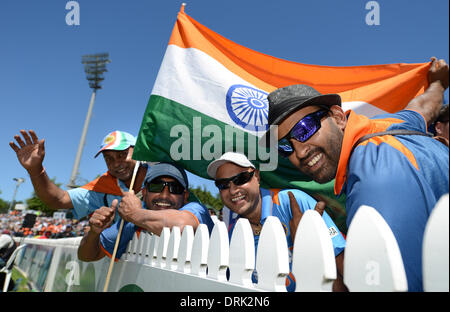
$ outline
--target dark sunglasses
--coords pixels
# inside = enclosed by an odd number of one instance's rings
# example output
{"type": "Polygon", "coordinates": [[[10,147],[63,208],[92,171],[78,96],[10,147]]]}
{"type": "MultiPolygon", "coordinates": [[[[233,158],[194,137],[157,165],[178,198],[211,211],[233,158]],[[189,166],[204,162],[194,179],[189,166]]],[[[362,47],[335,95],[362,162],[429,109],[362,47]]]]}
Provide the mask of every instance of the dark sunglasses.
{"type": "Polygon", "coordinates": [[[288,134],[280,140],[278,142],[278,151],[281,157],[287,157],[293,153],[294,149],[292,145],[289,140],[292,138],[300,142],[305,142],[318,131],[321,127],[321,120],[328,112],[328,110],[323,110],[323,109],[310,114],[309,114],[297,122],[288,134]]]}
{"type": "Polygon", "coordinates": [[[157,181],[153,182],[153,181],[146,185],[146,187],[149,192],[156,193],[161,193],[167,185],[168,188],[170,193],[173,194],[179,195],[183,193],[185,189],[179,182],[172,181],[174,182],[157,181]]]}
{"type": "Polygon", "coordinates": [[[230,186],[230,182],[233,182],[234,185],[239,186],[244,184],[250,181],[252,178],[254,174],[255,170],[251,171],[245,171],[238,174],[234,176],[229,178],[219,179],[215,180],[215,184],[218,189],[220,190],[224,190],[229,188],[230,186]]]}

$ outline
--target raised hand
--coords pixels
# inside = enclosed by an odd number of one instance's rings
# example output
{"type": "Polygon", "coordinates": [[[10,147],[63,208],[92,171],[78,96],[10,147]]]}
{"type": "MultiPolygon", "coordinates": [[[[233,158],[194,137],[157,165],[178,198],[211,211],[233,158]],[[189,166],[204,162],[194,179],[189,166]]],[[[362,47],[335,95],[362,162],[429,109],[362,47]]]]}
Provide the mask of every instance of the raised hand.
{"type": "MultiPolygon", "coordinates": [[[[298,225],[303,215],[303,214],[293,193],[289,191],[288,194],[290,202],[290,206],[293,218],[289,221],[290,233],[292,242],[294,243],[295,239],[296,232],[298,227],[298,225]]],[[[314,210],[317,211],[322,217],[325,207],[325,202],[321,201],[317,201],[316,205],[314,210]]]]}
{"type": "Polygon", "coordinates": [[[444,89],[447,89],[449,85],[449,67],[447,63],[442,59],[438,60],[434,57],[431,58],[432,63],[429,70],[428,75],[428,81],[430,84],[436,81],[440,81],[444,89]]]}
{"type": "Polygon", "coordinates": [[[90,230],[91,231],[99,235],[102,231],[110,226],[114,220],[115,214],[118,204],[118,200],[114,199],[110,207],[103,206],[96,210],[95,210],[89,220],[90,230]]]}
{"type": "Polygon", "coordinates": [[[28,134],[26,130],[20,130],[24,140],[18,135],[13,136],[17,142],[18,146],[13,142],[9,142],[10,147],[15,151],[18,159],[21,164],[29,173],[31,175],[37,174],[41,172],[43,168],[42,165],[44,159],[45,153],[44,139],[39,140],[35,132],[31,129],[28,134]]]}

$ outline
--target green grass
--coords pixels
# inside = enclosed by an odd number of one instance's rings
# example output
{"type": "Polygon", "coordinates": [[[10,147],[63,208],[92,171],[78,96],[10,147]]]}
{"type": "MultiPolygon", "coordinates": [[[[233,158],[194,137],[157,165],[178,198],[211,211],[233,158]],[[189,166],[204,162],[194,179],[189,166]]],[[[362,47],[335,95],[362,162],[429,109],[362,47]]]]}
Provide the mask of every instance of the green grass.
{"type": "Polygon", "coordinates": [[[13,268],[11,278],[16,284],[16,292],[30,292],[32,291],[30,287],[28,285],[28,279],[20,273],[17,269],[13,268]],[[18,282],[18,286],[17,284],[18,282]]]}

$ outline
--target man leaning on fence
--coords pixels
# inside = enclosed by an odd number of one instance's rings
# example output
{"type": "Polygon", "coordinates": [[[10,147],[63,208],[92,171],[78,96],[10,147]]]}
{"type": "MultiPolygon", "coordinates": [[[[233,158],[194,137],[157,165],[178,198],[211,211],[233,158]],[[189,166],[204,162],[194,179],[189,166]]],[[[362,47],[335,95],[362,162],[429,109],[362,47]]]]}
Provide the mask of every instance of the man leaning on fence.
{"type": "MultiPolygon", "coordinates": [[[[347,291],[343,281],[343,251],[345,247],[345,240],[332,220],[324,211],[325,204],[317,201],[307,194],[299,190],[294,189],[290,190],[266,189],[260,188],[260,178],[259,171],[248,159],[245,155],[233,152],[227,152],[218,159],[210,163],[207,169],[208,175],[214,179],[224,205],[240,217],[248,219],[253,231],[255,242],[255,250],[257,250],[260,232],[267,217],[272,215],[278,218],[285,226],[287,245],[291,254],[293,246],[297,227],[304,211],[308,209],[314,209],[321,214],[328,228],[333,230],[332,240],[338,273],[337,278],[333,285],[333,291],[347,291]]],[[[294,291],[296,287],[294,276],[290,273],[286,280],[287,291],[294,291]]],[[[238,219],[234,219],[229,226],[229,232],[230,238],[237,220],[238,219]]],[[[253,282],[257,282],[257,277],[253,275],[253,282]]],[[[291,269],[292,263],[289,263],[291,269]]]]}
{"type": "Polygon", "coordinates": [[[113,201],[111,207],[102,207],[94,212],[89,221],[91,230],[83,237],[78,250],[78,258],[83,261],[96,261],[102,259],[105,255],[112,256],[121,221],[120,217],[114,224],[114,217],[117,212],[124,221],[115,260],[118,260],[125,251],[129,241],[133,239],[135,233],[139,234],[142,229],[160,236],[164,227],[172,228],[174,226],[178,226],[182,232],[184,226],[189,225],[195,230],[200,223],[206,224],[211,234],[214,225],[207,208],[197,202],[188,202],[189,193],[188,188],[188,178],[184,169],[173,163],[156,163],[148,171],[144,180],[143,202],[131,192],[126,192],[119,205],[117,200],[113,201]]]}
{"type": "MultiPolygon", "coordinates": [[[[399,246],[405,268],[409,291],[422,291],[422,246],[424,231],[429,215],[439,199],[449,191],[449,148],[427,134],[427,128],[437,117],[443,102],[443,95],[449,84],[449,69],[446,61],[433,58],[428,73],[428,86],[424,93],[411,100],[405,109],[396,113],[378,115],[369,119],[350,110],[345,113],[341,106],[341,97],[336,94],[321,94],[311,87],[304,85],[293,85],[278,89],[268,95],[269,107],[269,126],[277,125],[278,149],[280,155],[288,158],[294,166],[317,182],[325,183],[335,179],[335,195],[346,194],[347,225],[350,225],[355,214],[361,205],[371,206],[379,212],[391,228],[399,246]]],[[[267,134],[261,140],[267,140],[267,134]]]]}

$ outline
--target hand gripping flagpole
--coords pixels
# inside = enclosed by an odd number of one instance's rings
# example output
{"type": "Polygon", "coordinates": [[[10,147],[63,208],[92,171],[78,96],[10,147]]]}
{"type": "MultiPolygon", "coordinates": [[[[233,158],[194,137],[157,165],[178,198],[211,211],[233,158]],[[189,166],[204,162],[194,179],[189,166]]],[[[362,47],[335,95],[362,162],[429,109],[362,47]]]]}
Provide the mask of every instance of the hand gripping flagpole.
{"type": "MultiPolygon", "coordinates": [[[[108,271],[106,278],[104,287],[103,292],[106,292],[108,289],[110,279],[114,263],[114,261],[117,251],[121,235],[122,229],[124,224],[124,220],[122,218],[121,220],[116,240],[115,244],[108,271]]],[[[135,179],[138,170],[140,166],[140,161],[137,161],[133,172],[132,179],[130,185],[129,190],[133,190],[135,179]]]]}

